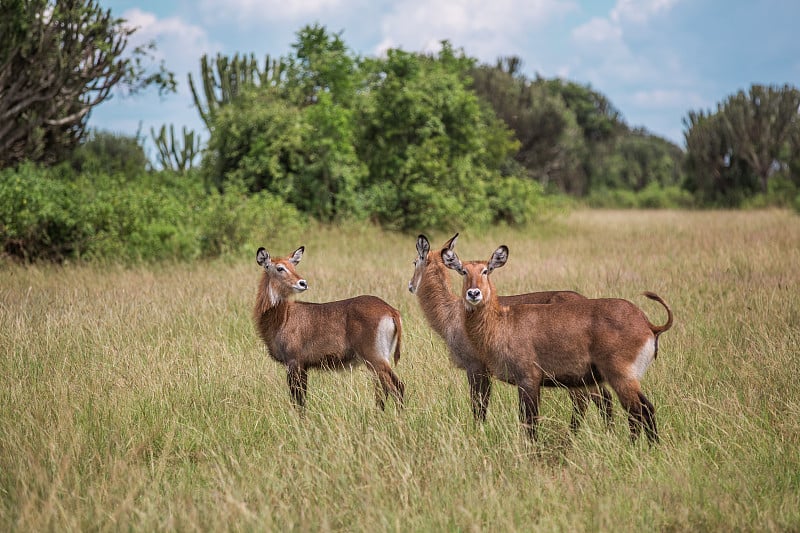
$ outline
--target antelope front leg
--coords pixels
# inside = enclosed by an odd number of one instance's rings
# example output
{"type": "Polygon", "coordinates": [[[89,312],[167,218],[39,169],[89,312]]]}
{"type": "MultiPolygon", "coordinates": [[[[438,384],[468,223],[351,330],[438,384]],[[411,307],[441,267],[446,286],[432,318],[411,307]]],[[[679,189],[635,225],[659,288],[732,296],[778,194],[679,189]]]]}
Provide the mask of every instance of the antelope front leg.
{"type": "Polygon", "coordinates": [[[472,410],[474,418],[477,422],[484,422],[486,418],[491,391],[491,380],[486,369],[482,368],[480,369],[467,369],[467,375],[470,391],[470,395],[472,410]]]}
{"type": "Polygon", "coordinates": [[[573,406],[573,410],[570,422],[570,427],[571,431],[576,432],[585,418],[585,414],[590,400],[590,393],[588,389],[584,388],[569,388],[569,393],[573,406]]]}
{"type": "Polygon", "coordinates": [[[301,414],[304,412],[306,392],[307,392],[307,372],[306,368],[295,363],[291,363],[287,365],[287,380],[290,392],[294,405],[300,410],[301,414]]]}
{"type": "Polygon", "coordinates": [[[598,384],[596,391],[593,391],[591,395],[592,400],[601,413],[607,428],[611,428],[613,424],[613,400],[610,392],[603,384],[598,384]]]}
{"type": "Polygon", "coordinates": [[[538,383],[531,385],[518,385],[519,400],[520,418],[531,440],[536,440],[536,432],[539,416],[539,406],[540,386],[538,383]]]}

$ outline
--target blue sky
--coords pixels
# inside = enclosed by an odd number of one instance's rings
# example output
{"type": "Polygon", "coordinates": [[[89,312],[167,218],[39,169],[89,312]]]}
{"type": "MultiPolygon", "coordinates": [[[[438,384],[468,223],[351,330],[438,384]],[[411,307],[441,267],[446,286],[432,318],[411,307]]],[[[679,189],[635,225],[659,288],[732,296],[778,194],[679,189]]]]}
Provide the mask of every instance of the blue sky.
{"type": "Polygon", "coordinates": [[[728,96],[755,83],[800,86],[800,39],[797,35],[800,2],[792,0],[745,1],[741,0],[408,0],[402,1],[372,0],[101,0],[101,5],[137,28],[129,47],[154,39],[158,55],[177,76],[179,93],[160,97],[153,91],[133,96],[116,95],[93,111],[88,125],[93,128],[149,137],[150,128],[167,124],[194,129],[204,140],[209,137],[192,102],[186,75],[198,75],[201,54],[255,53],[257,57],[287,55],[299,29],[306,24],[322,24],[331,32],[341,32],[345,44],[356,53],[373,57],[392,47],[411,51],[435,51],[443,38],[482,62],[494,63],[499,56],[516,55],[523,59],[523,72],[529,76],[559,77],[590,85],[608,97],[630,126],[644,128],[683,146],[683,119],[689,110],[712,109],[728,96]]]}

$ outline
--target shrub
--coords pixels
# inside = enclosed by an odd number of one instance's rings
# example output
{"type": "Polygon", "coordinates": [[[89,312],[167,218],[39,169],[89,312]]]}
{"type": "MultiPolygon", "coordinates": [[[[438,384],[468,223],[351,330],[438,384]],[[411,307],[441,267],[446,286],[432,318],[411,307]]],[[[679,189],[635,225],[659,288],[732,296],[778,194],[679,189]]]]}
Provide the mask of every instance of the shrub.
{"type": "Polygon", "coordinates": [[[587,205],[591,207],[602,208],[633,208],[638,207],[636,193],[630,190],[622,189],[610,189],[602,187],[601,188],[593,190],[590,193],[584,200],[587,205]]]}
{"type": "Polygon", "coordinates": [[[769,180],[766,193],[759,193],[742,201],[742,207],[751,208],[776,207],[789,207],[797,209],[797,202],[800,195],[800,190],[794,182],[788,177],[782,174],[779,174],[774,176],[769,180]]]}
{"type": "Polygon", "coordinates": [[[545,200],[543,188],[539,183],[531,180],[514,177],[503,177],[490,182],[486,190],[493,222],[502,222],[513,225],[518,224],[522,225],[532,221],[545,210],[545,200]]]}
{"type": "Polygon", "coordinates": [[[147,170],[149,163],[138,137],[103,131],[92,131],[87,138],[75,150],[70,159],[71,166],[79,173],[93,173],[120,174],[131,177],[139,176],[147,170]]]}
{"type": "Polygon", "coordinates": [[[636,192],[625,189],[609,189],[603,187],[592,191],[584,200],[587,206],[599,208],[687,208],[695,205],[695,200],[691,193],[677,186],[662,186],[655,182],[651,182],[641,190],[636,192]]]}
{"type": "Polygon", "coordinates": [[[267,192],[246,196],[241,185],[226,187],[225,193],[206,194],[199,180],[183,178],[168,172],[147,174],[134,181],[120,175],[86,174],[76,177],[61,174],[57,169],[46,169],[24,164],[17,170],[7,169],[0,173],[0,243],[5,254],[23,261],[107,260],[128,261],[186,260],[238,251],[262,231],[265,217],[280,223],[281,231],[302,227],[305,222],[295,209],[267,192]]]}
{"type": "Polygon", "coordinates": [[[288,232],[300,229],[306,224],[306,218],[295,208],[265,190],[248,196],[245,184],[235,181],[230,181],[225,185],[224,193],[212,192],[206,199],[196,215],[201,254],[206,257],[239,252],[254,247],[260,236],[266,233],[288,232]]]}
{"type": "Polygon", "coordinates": [[[16,170],[8,168],[0,172],[0,235],[4,253],[26,261],[47,260],[60,262],[67,258],[81,256],[89,247],[93,232],[87,215],[90,208],[80,188],[73,183],[52,178],[33,164],[24,164],[16,170]]]}
{"type": "Polygon", "coordinates": [[[651,182],[643,189],[637,192],[638,206],[644,208],[684,208],[694,206],[694,199],[691,193],[677,186],[662,186],[655,182],[651,182]]]}

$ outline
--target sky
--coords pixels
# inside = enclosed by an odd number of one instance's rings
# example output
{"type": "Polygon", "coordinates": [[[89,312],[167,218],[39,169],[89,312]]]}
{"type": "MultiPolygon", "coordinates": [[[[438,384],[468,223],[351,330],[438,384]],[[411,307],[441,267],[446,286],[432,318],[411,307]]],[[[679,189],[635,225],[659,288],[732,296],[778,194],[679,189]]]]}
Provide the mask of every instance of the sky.
{"type": "Polygon", "coordinates": [[[208,134],[193,103],[187,76],[199,77],[201,55],[252,53],[262,60],[268,54],[274,58],[287,55],[299,29],[306,25],[321,24],[331,33],[340,33],[348,49],[361,56],[379,56],[392,47],[411,52],[437,52],[443,39],[483,63],[494,64],[498,58],[513,55],[522,58],[522,73],[529,77],[558,77],[590,86],[607,97],[630,127],[642,127],[683,147],[683,120],[690,110],[712,110],[727,97],[754,84],[800,86],[800,37],[797,28],[800,17],[800,2],[793,0],[403,0],[100,0],[101,6],[137,29],[129,41],[129,48],[153,40],[157,48],[156,56],[177,76],[178,93],[161,96],[154,89],[133,96],[118,92],[91,112],[89,128],[150,138],[150,128],[157,130],[163,125],[192,129],[207,141],[208,134]]]}

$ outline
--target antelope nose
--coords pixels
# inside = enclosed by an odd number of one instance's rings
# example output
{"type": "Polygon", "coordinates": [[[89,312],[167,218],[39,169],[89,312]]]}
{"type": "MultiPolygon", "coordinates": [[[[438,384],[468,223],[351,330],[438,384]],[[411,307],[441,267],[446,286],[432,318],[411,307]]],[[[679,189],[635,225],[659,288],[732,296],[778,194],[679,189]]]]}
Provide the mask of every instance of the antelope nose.
{"type": "Polygon", "coordinates": [[[408,284],[408,288],[409,292],[414,293],[414,287],[412,282],[409,282],[408,284]]]}
{"type": "Polygon", "coordinates": [[[480,289],[468,289],[466,292],[467,298],[473,301],[478,301],[481,297],[481,293],[480,289]]]}
{"type": "Polygon", "coordinates": [[[301,279],[297,282],[298,288],[299,286],[302,290],[306,290],[308,288],[306,280],[302,279],[301,279]]]}

